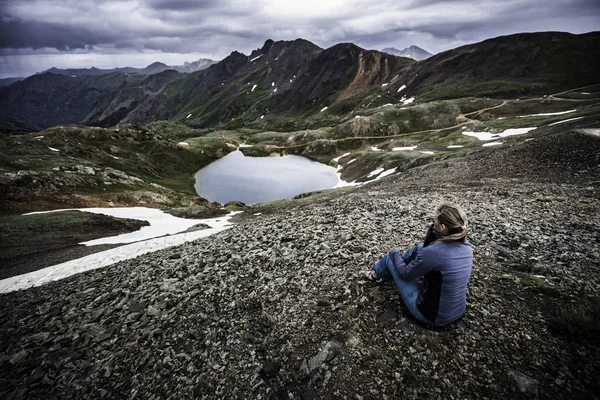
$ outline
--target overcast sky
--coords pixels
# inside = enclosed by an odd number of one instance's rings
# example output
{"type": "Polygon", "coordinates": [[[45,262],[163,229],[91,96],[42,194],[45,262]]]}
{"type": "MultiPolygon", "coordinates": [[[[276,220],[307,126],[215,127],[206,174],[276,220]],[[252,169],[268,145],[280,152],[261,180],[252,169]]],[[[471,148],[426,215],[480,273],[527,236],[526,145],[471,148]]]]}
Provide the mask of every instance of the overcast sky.
{"type": "Polygon", "coordinates": [[[600,0],[532,0],[480,1],[458,0],[441,1],[431,0],[183,0],[0,0],[0,78],[12,76],[27,76],[54,66],[61,68],[92,67],[107,68],[121,66],[143,67],[155,61],[173,65],[204,58],[219,60],[235,50],[248,54],[254,49],[261,47],[266,39],[281,40],[306,39],[324,48],[342,42],[352,42],[364,48],[375,49],[394,47],[401,49],[413,44],[434,53],[497,36],[521,32],[560,31],[583,33],[600,29],[600,0]]]}

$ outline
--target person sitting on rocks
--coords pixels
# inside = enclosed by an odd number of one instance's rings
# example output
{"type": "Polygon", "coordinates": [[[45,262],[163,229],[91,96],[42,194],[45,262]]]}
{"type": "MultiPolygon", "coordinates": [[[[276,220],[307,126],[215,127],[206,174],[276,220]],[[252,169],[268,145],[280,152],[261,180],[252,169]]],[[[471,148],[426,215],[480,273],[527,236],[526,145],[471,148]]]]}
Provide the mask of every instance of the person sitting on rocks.
{"type": "Polygon", "coordinates": [[[398,249],[392,249],[375,264],[373,270],[367,271],[366,278],[372,281],[392,278],[395,282],[402,299],[411,315],[419,321],[432,326],[443,326],[456,320],[464,314],[466,307],[466,290],[472,267],[473,253],[471,246],[467,240],[467,217],[464,211],[456,205],[442,204],[436,211],[434,219],[423,241],[403,253],[398,249]],[[416,279],[423,277],[422,284],[416,279]]]}

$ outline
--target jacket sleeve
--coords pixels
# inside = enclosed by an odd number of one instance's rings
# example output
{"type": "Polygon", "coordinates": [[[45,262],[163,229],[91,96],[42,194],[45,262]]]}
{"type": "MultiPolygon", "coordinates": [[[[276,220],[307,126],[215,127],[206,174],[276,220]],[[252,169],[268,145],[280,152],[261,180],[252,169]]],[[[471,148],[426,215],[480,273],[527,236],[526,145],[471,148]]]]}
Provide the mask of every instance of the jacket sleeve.
{"type": "Polygon", "coordinates": [[[414,280],[424,275],[432,270],[439,265],[439,263],[431,248],[424,248],[416,257],[413,261],[406,265],[399,252],[392,254],[392,257],[395,268],[400,278],[406,281],[414,280]]]}

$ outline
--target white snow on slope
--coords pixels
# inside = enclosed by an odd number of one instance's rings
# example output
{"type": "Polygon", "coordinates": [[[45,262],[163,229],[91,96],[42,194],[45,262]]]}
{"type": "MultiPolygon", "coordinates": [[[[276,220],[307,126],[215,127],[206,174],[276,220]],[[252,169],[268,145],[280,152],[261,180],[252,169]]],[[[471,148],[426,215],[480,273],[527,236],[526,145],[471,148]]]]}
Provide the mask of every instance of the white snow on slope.
{"type": "Polygon", "coordinates": [[[251,59],[250,62],[252,62],[258,59],[263,56],[262,54],[256,57],[251,59]]]}
{"type": "Polygon", "coordinates": [[[251,90],[251,92],[253,92],[257,86],[258,85],[254,84],[251,90]]]}
{"type": "Polygon", "coordinates": [[[389,85],[389,83],[385,83],[380,86],[385,87],[389,85]]]}
{"type": "Polygon", "coordinates": [[[121,261],[137,257],[141,255],[201,238],[206,237],[230,228],[232,226],[229,222],[230,218],[237,213],[232,213],[225,217],[201,220],[193,220],[194,224],[205,223],[211,226],[211,228],[193,232],[182,233],[175,235],[166,236],[129,244],[97,253],[25,274],[5,279],[0,281],[0,294],[27,288],[62,279],[72,275],[108,266],[121,261]]]}
{"type": "Polygon", "coordinates": [[[420,153],[431,155],[436,154],[432,151],[420,151],[420,153]]]}
{"type": "Polygon", "coordinates": [[[405,105],[413,103],[415,99],[415,97],[411,97],[411,98],[404,100],[403,99],[403,104],[405,105]]]}
{"type": "MultiPolygon", "coordinates": [[[[126,207],[118,208],[90,208],[70,209],[81,211],[111,216],[119,218],[128,218],[148,221],[151,225],[143,227],[137,231],[80,243],[89,246],[103,244],[108,244],[129,243],[182,232],[191,227],[200,223],[206,223],[207,220],[179,218],[157,209],[142,207],[126,207]]],[[[33,212],[26,215],[65,211],[66,210],[55,210],[53,211],[33,212]]]]}
{"type": "Polygon", "coordinates": [[[371,146],[371,151],[378,152],[382,151],[384,150],[377,148],[379,147],[373,146],[371,146]]]}
{"type": "Polygon", "coordinates": [[[399,92],[406,88],[406,85],[402,85],[398,90],[397,92],[399,92]]]}
{"type": "Polygon", "coordinates": [[[490,143],[486,143],[481,146],[483,147],[494,146],[498,145],[502,145],[504,143],[502,142],[488,142],[490,143]]]}
{"type": "Polygon", "coordinates": [[[192,113],[191,113],[187,115],[186,119],[189,119],[192,115],[192,113]]]}
{"type": "Polygon", "coordinates": [[[529,128],[516,128],[508,129],[500,133],[480,132],[463,131],[462,133],[463,135],[475,137],[483,141],[493,140],[502,137],[512,136],[517,135],[524,134],[532,130],[536,129],[534,126],[529,128]]]}
{"type": "Polygon", "coordinates": [[[449,149],[460,148],[462,148],[465,146],[461,145],[450,145],[446,147],[449,149]]]}
{"type": "Polygon", "coordinates": [[[392,148],[392,151],[411,151],[417,148],[418,146],[418,145],[416,146],[412,146],[400,147],[396,147],[392,148]]]}
{"type": "Polygon", "coordinates": [[[178,144],[181,146],[189,146],[189,143],[187,142],[179,142],[178,144]]]}
{"type": "Polygon", "coordinates": [[[551,126],[568,122],[581,119],[585,117],[574,117],[576,118],[572,118],[560,121],[555,122],[548,125],[549,126],[551,126]]]}
{"type": "Polygon", "coordinates": [[[322,108],[320,112],[323,112],[328,109],[328,106],[327,106],[323,108],[322,108]]]}
{"type": "Polygon", "coordinates": [[[381,173],[384,171],[384,168],[378,168],[377,170],[371,171],[367,177],[368,178],[372,177],[381,173]]]}
{"type": "Polygon", "coordinates": [[[345,157],[351,154],[349,151],[348,153],[346,153],[338,157],[333,159],[334,162],[335,160],[336,164],[340,159],[345,157]]]}
{"type": "Polygon", "coordinates": [[[517,116],[517,118],[524,118],[538,116],[548,116],[561,115],[569,113],[575,112],[578,110],[574,109],[572,110],[565,111],[561,112],[547,113],[534,114],[521,116],[517,116]]]}
{"type": "Polygon", "coordinates": [[[50,149],[52,151],[56,152],[60,152],[60,150],[50,147],[47,148],[50,149]]]}
{"type": "MultiPolygon", "coordinates": [[[[360,185],[360,183],[343,181],[341,178],[341,170],[343,167],[342,165],[338,165],[336,169],[336,174],[338,178],[338,182],[333,188],[347,187],[352,186],[356,186],[360,185]]],[[[347,153],[342,156],[337,158],[336,162],[341,158],[351,153],[347,153]]]]}

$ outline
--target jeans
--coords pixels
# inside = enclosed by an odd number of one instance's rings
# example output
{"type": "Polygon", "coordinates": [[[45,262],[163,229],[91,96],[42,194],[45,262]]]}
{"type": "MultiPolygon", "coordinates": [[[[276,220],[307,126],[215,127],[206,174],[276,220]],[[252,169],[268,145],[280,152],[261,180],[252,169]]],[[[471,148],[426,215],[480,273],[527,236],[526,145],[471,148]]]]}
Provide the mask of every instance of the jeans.
{"type": "MultiPolygon", "coordinates": [[[[375,263],[374,270],[378,277],[383,278],[393,278],[403,301],[411,315],[419,321],[426,324],[436,326],[440,326],[426,319],[419,310],[417,306],[421,285],[417,280],[410,281],[406,281],[400,278],[393,262],[393,254],[401,251],[397,249],[391,250],[378,261],[375,263]]],[[[402,254],[402,258],[407,265],[416,258],[423,248],[423,242],[412,247],[402,254]]]]}

